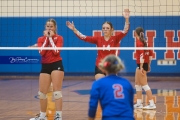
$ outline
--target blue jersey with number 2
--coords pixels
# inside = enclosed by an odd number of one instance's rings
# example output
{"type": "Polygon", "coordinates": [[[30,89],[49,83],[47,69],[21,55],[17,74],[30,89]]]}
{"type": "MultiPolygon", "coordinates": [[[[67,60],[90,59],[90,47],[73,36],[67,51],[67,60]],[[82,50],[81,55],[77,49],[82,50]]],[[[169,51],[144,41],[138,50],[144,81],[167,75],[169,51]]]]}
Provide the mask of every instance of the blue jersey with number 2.
{"type": "Polygon", "coordinates": [[[134,92],[131,84],[127,79],[113,75],[109,75],[105,77],[98,80],[93,83],[90,95],[89,110],[88,115],[89,113],[89,117],[94,118],[95,116],[96,111],[98,103],[98,101],[99,101],[102,108],[102,120],[116,120],[120,119],[125,120],[134,120],[133,109],[133,98],[134,92]]]}

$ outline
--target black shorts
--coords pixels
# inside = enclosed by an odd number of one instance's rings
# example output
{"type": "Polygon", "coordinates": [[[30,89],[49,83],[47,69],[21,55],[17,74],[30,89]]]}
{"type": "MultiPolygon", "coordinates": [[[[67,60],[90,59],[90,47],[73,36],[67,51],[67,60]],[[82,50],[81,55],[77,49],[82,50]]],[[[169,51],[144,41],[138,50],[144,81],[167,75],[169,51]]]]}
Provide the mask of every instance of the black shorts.
{"type": "MultiPolygon", "coordinates": [[[[143,63],[143,69],[146,71],[148,71],[148,63],[143,63]]],[[[140,64],[137,64],[137,66],[140,70],[140,64]]]]}
{"type": "Polygon", "coordinates": [[[64,71],[64,66],[63,68],[62,60],[59,61],[58,61],[51,63],[44,64],[43,62],[42,67],[42,68],[40,73],[44,73],[51,74],[52,71],[55,70],[64,71]]]}
{"type": "Polygon", "coordinates": [[[105,75],[105,73],[103,73],[96,65],[95,67],[95,75],[98,74],[104,74],[105,75]]]}

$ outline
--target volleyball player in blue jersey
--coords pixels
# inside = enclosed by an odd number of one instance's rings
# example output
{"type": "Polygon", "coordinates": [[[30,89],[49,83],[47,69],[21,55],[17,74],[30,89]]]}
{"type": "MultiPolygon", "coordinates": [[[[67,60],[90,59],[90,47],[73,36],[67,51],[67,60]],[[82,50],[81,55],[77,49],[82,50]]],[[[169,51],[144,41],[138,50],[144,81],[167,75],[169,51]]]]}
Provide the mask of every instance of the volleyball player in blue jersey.
{"type": "Polygon", "coordinates": [[[95,118],[96,109],[99,101],[101,105],[102,109],[102,120],[134,120],[134,116],[133,109],[134,111],[133,104],[134,92],[131,83],[126,79],[122,77],[117,76],[117,73],[123,69],[124,67],[123,62],[122,64],[121,59],[114,55],[110,55],[106,57],[105,57],[99,65],[99,67],[102,71],[106,73],[106,77],[101,78],[93,83],[90,95],[89,110],[88,112],[89,120],[94,120],[95,118]]]}

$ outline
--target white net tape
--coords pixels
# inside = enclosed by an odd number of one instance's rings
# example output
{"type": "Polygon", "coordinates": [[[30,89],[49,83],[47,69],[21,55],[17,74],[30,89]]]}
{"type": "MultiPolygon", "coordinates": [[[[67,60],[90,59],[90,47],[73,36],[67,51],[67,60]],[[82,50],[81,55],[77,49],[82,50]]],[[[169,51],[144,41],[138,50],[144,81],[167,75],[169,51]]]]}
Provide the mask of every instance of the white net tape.
{"type": "MultiPolygon", "coordinates": [[[[110,48],[102,47],[56,47],[56,50],[180,50],[180,47],[108,47],[110,48]]],[[[45,48],[37,47],[0,47],[0,50],[54,50],[54,48],[50,47],[43,47],[45,48]]]]}

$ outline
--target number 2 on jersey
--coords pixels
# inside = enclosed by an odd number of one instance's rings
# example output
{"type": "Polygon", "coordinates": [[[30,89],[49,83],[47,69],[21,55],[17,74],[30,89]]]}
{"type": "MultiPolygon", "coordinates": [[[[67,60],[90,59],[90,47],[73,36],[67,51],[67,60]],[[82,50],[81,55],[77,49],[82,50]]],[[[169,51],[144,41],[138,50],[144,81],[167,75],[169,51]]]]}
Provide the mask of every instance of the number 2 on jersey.
{"type": "Polygon", "coordinates": [[[124,97],[123,91],[123,87],[119,84],[113,84],[113,86],[112,86],[114,90],[114,98],[117,99],[123,99],[124,97]]]}

